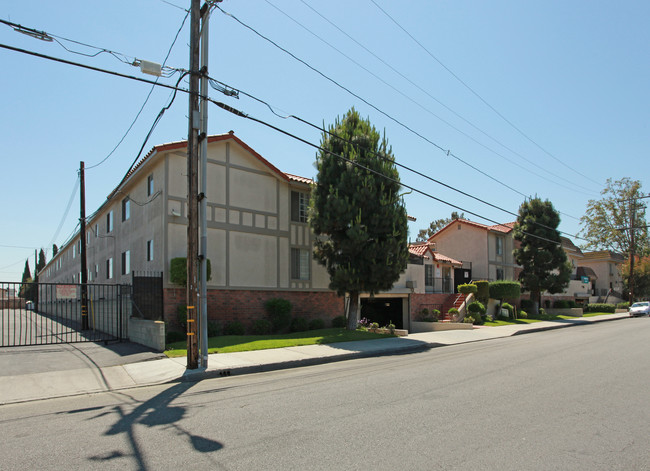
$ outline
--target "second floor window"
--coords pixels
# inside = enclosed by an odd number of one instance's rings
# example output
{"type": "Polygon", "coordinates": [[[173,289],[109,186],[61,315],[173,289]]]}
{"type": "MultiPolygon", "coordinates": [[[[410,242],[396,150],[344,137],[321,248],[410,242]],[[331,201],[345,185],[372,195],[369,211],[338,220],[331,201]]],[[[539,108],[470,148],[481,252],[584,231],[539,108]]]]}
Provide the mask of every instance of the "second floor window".
{"type": "Polygon", "coordinates": [[[122,253],[122,275],[128,275],[130,272],[130,251],[128,250],[122,253]]]}
{"type": "Polygon", "coordinates": [[[127,197],[122,200],[122,221],[127,221],[130,217],[130,201],[129,197],[127,197]]]}
{"type": "Polygon", "coordinates": [[[307,193],[300,192],[296,191],[291,191],[291,221],[305,223],[307,222],[307,210],[309,202],[309,198],[307,193]]]}
{"type": "Polygon", "coordinates": [[[154,192],[154,182],[153,175],[149,175],[147,179],[147,196],[151,196],[154,192]]]}
{"type": "Polygon", "coordinates": [[[496,255],[503,255],[503,238],[499,237],[497,237],[496,240],[496,255]]]}
{"type": "Polygon", "coordinates": [[[106,232],[108,233],[112,232],[113,228],[113,211],[109,211],[111,212],[107,213],[106,220],[106,232]]]}

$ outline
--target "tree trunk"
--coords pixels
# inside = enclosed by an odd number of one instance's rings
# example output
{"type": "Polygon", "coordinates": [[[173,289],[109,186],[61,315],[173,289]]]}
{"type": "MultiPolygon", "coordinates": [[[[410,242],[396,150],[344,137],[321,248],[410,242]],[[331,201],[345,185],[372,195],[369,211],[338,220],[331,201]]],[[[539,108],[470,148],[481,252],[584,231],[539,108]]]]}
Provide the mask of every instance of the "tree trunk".
{"type": "Polygon", "coordinates": [[[530,297],[532,308],[532,313],[535,317],[539,315],[540,299],[540,292],[531,292],[530,297]]]}
{"type": "Polygon", "coordinates": [[[350,298],[348,317],[348,330],[356,330],[358,324],[359,316],[359,292],[349,292],[350,298]]]}

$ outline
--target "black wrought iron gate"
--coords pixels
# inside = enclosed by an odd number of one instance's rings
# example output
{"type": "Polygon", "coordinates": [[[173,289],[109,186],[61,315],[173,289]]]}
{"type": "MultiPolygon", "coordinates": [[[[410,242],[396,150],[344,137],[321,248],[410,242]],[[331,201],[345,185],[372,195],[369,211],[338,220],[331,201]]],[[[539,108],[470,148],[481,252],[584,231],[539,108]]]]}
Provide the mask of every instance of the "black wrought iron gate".
{"type": "Polygon", "coordinates": [[[83,342],[98,342],[128,339],[128,319],[131,314],[131,285],[87,284],[88,305],[86,310],[82,309],[82,284],[24,283],[0,283],[0,347],[38,345],[83,342]]]}

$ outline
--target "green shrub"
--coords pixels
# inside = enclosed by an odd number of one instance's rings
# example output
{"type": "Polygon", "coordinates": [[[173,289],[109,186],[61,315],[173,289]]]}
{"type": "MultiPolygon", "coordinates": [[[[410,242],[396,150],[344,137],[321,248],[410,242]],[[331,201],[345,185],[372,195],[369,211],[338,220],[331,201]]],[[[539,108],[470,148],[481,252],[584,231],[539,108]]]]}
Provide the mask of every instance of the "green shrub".
{"type": "Polygon", "coordinates": [[[615,304],[596,303],[586,306],[585,312],[589,312],[593,313],[597,312],[610,313],[614,313],[616,308],[615,304]]]}
{"type": "Polygon", "coordinates": [[[325,322],[321,319],[313,319],[309,321],[309,327],[308,325],[309,330],[315,330],[324,329],[325,327],[325,322]]]}
{"type": "Polygon", "coordinates": [[[177,342],[184,341],[186,338],[186,334],[182,332],[178,331],[168,331],[170,332],[166,332],[166,344],[168,345],[177,342]]]}
{"type": "Polygon", "coordinates": [[[521,295],[521,284],[515,281],[501,280],[489,282],[489,297],[493,299],[503,300],[504,299],[518,299],[521,295]]]}
{"type": "Polygon", "coordinates": [[[546,299],[543,301],[544,307],[545,308],[547,309],[550,308],[551,304],[549,299],[546,299]]]}
{"type": "Polygon", "coordinates": [[[472,316],[465,316],[464,320],[463,318],[463,323],[465,323],[474,324],[475,320],[472,316]]]}
{"type": "Polygon", "coordinates": [[[265,308],[274,331],[277,332],[285,330],[291,323],[291,314],[292,306],[289,300],[281,298],[271,298],[265,304],[265,308]]]}
{"type": "Polygon", "coordinates": [[[629,309],[629,302],[622,302],[617,304],[616,305],[616,309],[629,309]]]}
{"type": "Polygon", "coordinates": [[[290,331],[293,332],[303,332],[309,330],[309,325],[308,321],[304,318],[300,317],[296,317],[291,320],[290,327],[290,331]]]}
{"type": "Polygon", "coordinates": [[[270,321],[266,319],[256,319],[252,324],[251,329],[254,335],[269,335],[272,331],[272,325],[270,321]]]}
{"type": "MultiPolygon", "coordinates": [[[[170,262],[170,282],[177,285],[186,286],[187,280],[187,259],[184,257],[175,257],[170,262]]],[[[211,263],[209,258],[207,261],[207,280],[211,280],[211,263]]]]}
{"type": "Polygon", "coordinates": [[[570,308],[570,304],[568,300],[555,300],[553,304],[553,308],[560,309],[566,309],[570,308]]]}
{"type": "Polygon", "coordinates": [[[501,306],[501,308],[507,310],[509,314],[509,316],[512,316],[514,311],[514,309],[512,305],[508,303],[503,303],[501,306]]]}
{"type": "Polygon", "coordinates": [[[458,292],[464,294],[477,293],[478,289],[476,285],[472,283],[467,283],[469,284],[462,284],[458,285],[458,292]]]}
{"type": "Polygon", "coordinates": [[[467,308],[469,312],[473,314],[477,313],[481,315],[485,314],[486,311],[484,305],[478,301],[473,301],[475,302],[470,303],[467,308]]]}
{"type": "Polygon", "coordinates": [[[486,305],[488,304],[490,296],[489,287],[490,284],[489,281],[483,280],[479,280],[474,282],[477,287],[477,292],[476,294],[477,300],[486,305]]]}
{"type": "Polygon", "coordinates": [[[518,316],[519,318],[526,319],[528,316],[526,311],[522,310],[520,310],[518,316]]]}
{"type": "Polygon", "coordinates": [[[484,305],[477,301],[473,301],[475,302],[470,303],[467,308],[473,319],[475,324],[481,325],[483,324],[483,320],[482,316],[484,315],[486,311],[484,305]]]}
{"type": "Polygon", "coordinates": [[[209,320],[207,325],[207,329],[208,337],[215,337],[220,335],[221,331],[221,327],[219,323],[215,321],[211,321],[209,320]]]}
{"type": "Polygon", "coordinates": [[[457,308],[451,307],[447,312],[448,316],[453,320],[457,320],[458,318],[459,312],[457,308]]]}
{"type": "Polygon", "coordinates": [[[577,305],[575,301],[574,300],[570,300],[568,301],[569,307],[570,308],[572,309],[577,307],[577,305]]]}
{"type": "Polygon", "coordinates": [[[244,325],[238,321],[232,321],[225,324],[223,331],[223,335],[244,335],[245,331],[244,325]]]}
{"type": "Polygon", "coordinates": [[[336,317],[332,319],[332,327],[335,328],[345,328],[347,325],[347,320],[345,316],[341,315],[336,317]]]}
{"type": "Polygon", "coordinates": [[[423,322],[437,322],[438,320],[440,315],[440,311],[436,309],[432,309],[430,312],[428,309],[424,308],[420,312],[418,316],[418,321],[423,322]]]}

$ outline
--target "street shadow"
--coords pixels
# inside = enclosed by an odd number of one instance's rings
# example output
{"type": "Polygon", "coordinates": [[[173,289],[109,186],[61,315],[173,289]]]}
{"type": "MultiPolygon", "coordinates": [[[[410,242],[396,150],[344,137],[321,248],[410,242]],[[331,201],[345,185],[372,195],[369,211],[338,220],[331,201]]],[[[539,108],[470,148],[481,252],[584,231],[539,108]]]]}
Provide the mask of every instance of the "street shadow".
{"type": "MultiPolygon", "coordinates": [[[[172,427],[179,436],[185,437],[194,450],[203,453],[209,453],[221,450],[224,444],[210,438],[195,435],[178,424],[186,415],[186,407],[172,405],[173,401],[188,391],[195,384],[188,382],[179,382],[139,405],[128,414],[121,405],[117,406],[94,417],[98,418],[107,415],[118,414],[119,418],[104,434],[108,436],[124,434],[132,450],[132,455],[140,471],[149,469],[134,431],[136,424],[152,427],[172,427]]],[[[128,455],[119,450],[110,450],[103,454],[90,456],[88,460],[96,462],[108,462],[115,459],[123,458],[128,455]]]]}

